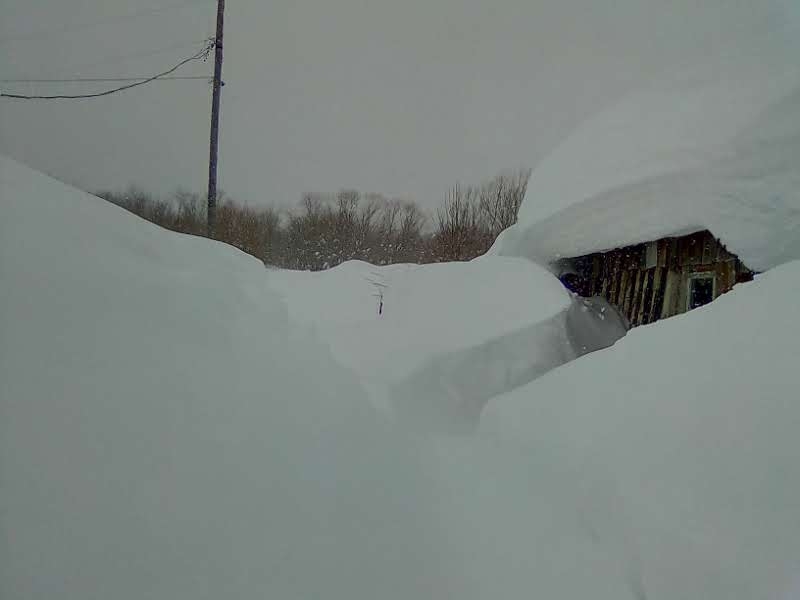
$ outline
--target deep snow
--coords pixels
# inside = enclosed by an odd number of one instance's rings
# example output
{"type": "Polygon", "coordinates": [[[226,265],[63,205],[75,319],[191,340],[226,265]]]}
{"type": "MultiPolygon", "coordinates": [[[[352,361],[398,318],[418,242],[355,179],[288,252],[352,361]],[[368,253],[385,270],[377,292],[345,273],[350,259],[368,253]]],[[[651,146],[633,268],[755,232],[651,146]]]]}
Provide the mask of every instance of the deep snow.
{"type": "Polygon", "coordinates": [[[299,327],[311,328],[314,335],[330,346],[335,359],[358,375],[374,405],[395,419],[402,419],[418,429],[448,431],[474,430],[482,407],[489,398],[530,380],[534,374],[520,380],[520,371],[541,373],[573,357],[568,351],[563,326],[563,314],[569,305],[569,295],[553,275],[523,258],[484,257],[468,263],[374,266],[356,260],[324,272],[269,271],[269,284],[285,298],[291,320],[299,327]],[[465,371],[475,385],[463,387],[465,371]]]}
{"type": "Polygon", "coordinates": [[[569,295],[557,279],[544,269],[522,258],[482,257],[473,261],[422,265],[407,264],[376,266],[360,261],[350,261],[330,270],[318,272],[270,270],[268,278],[271,287],[285,297],[290,316],[296,323],[311,325],[322,339],[331,344],[336,356],[363,377],[399,380],[428,362],[435,356],[471,347],[551,318],[569,306],[569,295]],[[383,290],[383,314],[378,314],[379,305],[378,290],[383,290]]]}
{"type": "Polygon", "coordinates": [[[267,288],[262,264],[228,246],[167,232],[97,198],[78,192],[5,159],[0,159],[0,531],[0,596],[5,600],[28,598],[125,598],[320,597],[366,597],[384,586],[399,598],[442,590],[446,582],[435,570],[438,549],[421,553],[436,524],[418,458],[381,429],[356,380],[334,362],[326,350],[290,329],[283,304],[267,288]],[[365,447],[374,447],[375,456],[365,457],[365,447]]]}
{"type": "Polygon", "coordinates": [[[800,153],[800,70],[795,63],[796,43],[777,33],[769,39],[760,40],[759,50],[706,57],[690,69],[672,73],[631,94],[583,124],[534,170],[517,224],[501,236],[492,251],[497,254],[527,257],[545,265],[561,257],[571,257],[708,228],[751,268],[760,271],[800,257],[800,167],[795,157],[800,153]]]}
{"type": "Polygon", "coordinates": [[[425,391],[454,357],[468,357],[451,381],[458,381],[496,344],[502,368],[515,347],[521,373],[531,366],[529,330],[568,319],[571,310],[550,274],[523,261],[493,257],[456,267],[386,274],[385,321],[377,321],[371,283],[361,284],[367,266],[355,264],[317,276],[265,271],[259,262],[221,244],[168,232],[0,156],[0,597],[11,600],[48,597],[187,598],[249,597],[358,599],[459,598],[725,599],[796,598],[800,553],[800,468],[798,464],[800,321],[793,316],[800,289],[800,262],[790,262],[690,313],[635,330],[612,348],[578,359],[488,403],[476,437],[422,436],[405,431],[372,407],[374,380],[364,377],[361,363],[391,377],[393,357],[405,378],[431,372],[425,391]],[[395,337],[412,317],[444,346],[384,340],[383,326],[395,337]],[[457,290],[475,300],[458,315],[447,295],[457,290]],[[489,314],[471,331],[460,331],[458,318],[489,314]],[[382,344],[380,356],[359,342],[358,334],[382,344]],[[543,304],[523,322],[526,304],[537,297],[543,304]],[[505,296],[529,285],[525,296],[499,302],[505,296]],[[390,294],[406,289],[405,303],[390,294]]]}
{"type": "Polygon", "coordinates": [[[585,519],[589,504],[575,478],[558,464],[477,439],[415,437],[390,424],[372,407],[357,379],[290,319],[283,301],[269,285],[269,274],[258,261],[221,244],[168,232],[0,156],[0,599],[11,600],[38,598],[193,599],[204,598],[471,599],[528,597],[535,592],[551,598],[632,598],[628,555],[595,541],[585,519]]]}
{"type": "Polygon", "coordinates": [[[500,443],[514,441],[531,454],[580,473],[599,527],[594,534],[606,544],[613,540],[635,557],[648,598],[798,598],[797,575],[800,568],[800,384],[798,380],[800,326],[796,302],[800,294],[800,260],[773,269],[696,311],[633,330],[612,348],[579,359],[487,404],[481,420],[481,434],[500,443]]]}
{"type": "Polygon", "coordinates": [[[553,274],[525,259],[487,256],[465,263],[376,266],[354,260],[323,272],[269,271],[269,285],[285,298],[291,320],[299,327],[311,328],[315,336],[329,345],[336,360],[353,371],[365,386],[374,405],[418,429],[445,431],[470,431],[477,425],[481,409],[489,398],[517,387],[582,354],[610,345],[626,332],[612,309],[598,299],[588,302],[572,298],[553,274]]]}

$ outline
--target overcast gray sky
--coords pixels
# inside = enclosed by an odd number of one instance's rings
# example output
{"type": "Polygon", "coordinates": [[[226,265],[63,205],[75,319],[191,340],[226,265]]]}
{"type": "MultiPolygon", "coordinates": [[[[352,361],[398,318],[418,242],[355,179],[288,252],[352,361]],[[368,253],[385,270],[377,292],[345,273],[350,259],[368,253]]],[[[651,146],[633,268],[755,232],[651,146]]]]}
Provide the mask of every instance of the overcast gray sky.
{"type": "MultiPolygon", "coordinates": [[[[454,181],[477,182],[501,169],[534,165],[581,120],[665,69],[689,65],[702,55],[766,36],[795,15],[792,0],[228,0],[221,144],[221,186],[230,194],[252,203],[295,203],[304,191],[334,191],[342,186],[412,198],[432,207],[454,181]]],[[[0,151],[86,189],[119,188],[131,183],[162,192],[182,186],[201,191],[205,188],[210,91],[205,81],[159,83],[98,100],[46,102],[0,100],[0,151]]],[[[215,0],[0,0],[0,78],[54,78],[147,75],[162,70],[193,53],[213,31],[215,0]]],[[[78,93],[105,88],[73,84],[0,85],[24,93],[78,93]]],[[[183,75],[211,73],[211,64],[198,63],[181,71],[183,75]]]]}

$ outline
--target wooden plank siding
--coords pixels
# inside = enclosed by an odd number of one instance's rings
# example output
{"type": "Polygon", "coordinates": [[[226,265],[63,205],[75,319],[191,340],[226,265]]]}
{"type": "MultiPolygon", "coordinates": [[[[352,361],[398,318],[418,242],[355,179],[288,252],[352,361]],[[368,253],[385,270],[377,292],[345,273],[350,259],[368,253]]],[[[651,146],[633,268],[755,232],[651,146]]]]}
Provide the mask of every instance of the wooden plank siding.
{"type": "Polygon", "coordinates": [[[587,296],[602,296],[617,307],[633,326],[651,323],[659,319],[682,313],[688,309],[691,280],[699,276],[714,277],[714,298],[729,291],[737,282],[751,280],[753,274],[708,231],[701,231],[684,236],[668,238],[571,259],[559,263],[562,268],[562,281],[575,292],[587,296]]]}

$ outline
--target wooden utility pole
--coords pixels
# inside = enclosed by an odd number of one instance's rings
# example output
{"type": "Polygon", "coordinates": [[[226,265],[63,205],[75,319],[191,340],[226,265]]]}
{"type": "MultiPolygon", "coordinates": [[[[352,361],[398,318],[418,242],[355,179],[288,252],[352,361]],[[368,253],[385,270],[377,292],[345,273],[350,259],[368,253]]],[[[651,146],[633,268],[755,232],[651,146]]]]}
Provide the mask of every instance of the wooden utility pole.
{"type": "Polygon", "coordinates": [[[222,83],[221,76],[222,72],[223,50],[224,15],[225,0],[218,0],[216,31],[214,48],[215,52],[214,77],[213,81],[209,164],[207,220],[207,234],[209,238],[214,238],[216,225],[217,184],[217,173],[220,99],[222,83]]]}

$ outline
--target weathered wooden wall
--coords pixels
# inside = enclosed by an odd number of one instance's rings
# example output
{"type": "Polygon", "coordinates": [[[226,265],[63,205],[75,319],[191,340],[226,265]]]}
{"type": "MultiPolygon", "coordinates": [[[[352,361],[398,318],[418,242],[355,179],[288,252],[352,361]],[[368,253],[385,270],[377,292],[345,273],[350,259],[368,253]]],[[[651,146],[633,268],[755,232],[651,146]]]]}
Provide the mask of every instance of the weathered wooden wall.
{"type": "Polygon", "coordinates": [[[602,296],[620,309],[633,327],[687,311],[689,282],[693,275],[702,274],[714,275],[715,283],[714,298],[730,290],[736,282],[751,279],[753,274],[707,230],[685,236],[668,238],[568,260],[567,274],[562,279],[569,288],[584,296],[602,296]]]}

